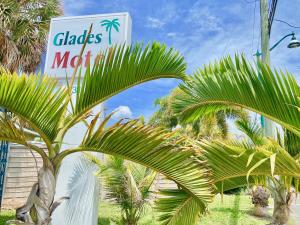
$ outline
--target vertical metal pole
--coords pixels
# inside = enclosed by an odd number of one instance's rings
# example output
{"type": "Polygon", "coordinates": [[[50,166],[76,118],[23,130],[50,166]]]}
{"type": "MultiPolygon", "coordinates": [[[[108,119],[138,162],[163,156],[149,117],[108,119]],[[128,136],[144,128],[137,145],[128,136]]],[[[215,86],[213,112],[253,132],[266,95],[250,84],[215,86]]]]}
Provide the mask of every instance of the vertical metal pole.
{"type": "MultiPolygon", "coordinates": [[[[260,61],[260,57],[261,53],[260,55],[259,50],[257,50],[256,55],[255,53],[257,66],[257,71],[259,79],[261,78],[260,68],[259,59],[260,61]]],[[[265,125],[265,118],[262,114],[260,117],[261,126],[263,129],[264,131],[265,125]]]]}
{"type": "MultiPolygon", "coordinates": [[[[269,2],[268,0],[260,0],[260,14],[261,34],[261,45],[262,63],[270,65],[270,55],[269,38],[270,40],[269,31],[269,24],[268,19],[269,10],[268,6],[269,2]]],[[[270,120],[266,118],[262,117],[261,119],[264,131],[265,136],[270,137],[274,137],[274,133],[273,122],[270,120]]]]}
{"type": "Polygon", "coordinates": [[[5,181],[7,165],[8,157],[9,143],[6,141],[0,141],[0,209],[1,211],[3,195],[5,187],[5,181]]]}

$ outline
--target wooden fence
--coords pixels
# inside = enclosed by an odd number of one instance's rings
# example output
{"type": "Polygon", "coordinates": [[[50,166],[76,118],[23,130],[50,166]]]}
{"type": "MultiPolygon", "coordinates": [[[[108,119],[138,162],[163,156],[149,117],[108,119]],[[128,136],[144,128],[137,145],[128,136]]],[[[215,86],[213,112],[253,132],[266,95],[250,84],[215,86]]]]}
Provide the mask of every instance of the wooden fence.
{"type": "MultiPolygon", "coordinates": [[[[4,186],[4,190],[2,202],[2,208],[7,209],[13,209],[21,206],[25,203],[28,196],[34,183],[37,182],[37,173],[38,169],[42,166],[42,160],[40,156],[36,153],[32,151],[21,145],[14,144],[10,144],[6,174],[4,186]]],[[[45,148],[45,144],[44,146],[41,142],[39,147],[45,148]]]]}

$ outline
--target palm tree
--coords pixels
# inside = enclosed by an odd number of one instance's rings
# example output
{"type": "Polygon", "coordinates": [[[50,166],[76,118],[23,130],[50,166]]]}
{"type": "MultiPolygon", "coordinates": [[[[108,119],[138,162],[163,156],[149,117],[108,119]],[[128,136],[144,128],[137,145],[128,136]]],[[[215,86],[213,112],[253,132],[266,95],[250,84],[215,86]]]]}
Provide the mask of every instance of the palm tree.
{"type": "Polygon", "coordinates": [[[71,95],[78,64],[67,87],[61,87],[57,85],[57,81],[47,76],[25,75],[20,75],[1,69],[0,74],[0,106],[13,113],[18,119],[12,119],[8,114],[2,113],[0,117],[0,140],[21,144],[38,153],[43,161],[43,166],[38,173],[38,182],[33,187],[26,204],[17,210],[17,219],[30,223],[47,225],[51,223],[51,215],[60,202],[53,202],[58,171],[64,158],[73,153],[86,151],[93,152],[101,152],[105,154],[116,156],[141,164],[163,174],[170,179],[174,180],[192,198],[200,205],[205,206],[212,198],[210,178],[204,163],[199,160],[195,160],[196,150],[183,139],[172,142],[166,141],[174,135],[162,129],[140,124],[136,121],[122,121],[107,127],[111,115],[107,116],[98,126],[100,112],[97,113],[91,123],[86,122],[86,117],[91,115],[90,111],[97,105],[126,89],[144,82],[160,78],[171,78],[184,79],[185,65],[183,57],[172,49],[168,49],[163,45],[155,43],[144,48],[140,45],[129,46],[122,45],[104,53],[105,57],[96,62],[92,69],[87,69],[83,77],[79,76],[77,85],[76,102],[72,101],[71,95]],[[86,133],[80,145],[61,151],[61,147],[65,136],[72,127],[80,122],[84,122],[88,125],[86,133]],[[35,135],[44,141],[47,151],[38,146],[28,138],[28,134],[35,135]],[[71,105],[71,112],[66,108],[71,105]],[[21,125],[27,123],[26,129],[21,125]]]}
{"type": "Polygon", "coordinates": [[[137,225],[147,206],[150,206],[151,202],[152,193],[151,188],[155,180],[157,173],[150,169],[134,163],[125,161],[126,160],[116,157],[109,157],[104,164],[98,164],[102,171],[101,173],[104,181],[104,186],[107,193],[107,198],[111,201],[115,203],[120,206],[122,212],[121,217],[121,223],[127,225],[137,225]]]}
{"type": "Polygon", "coordinates": [[[239,107],[229,107],[215,111],[202,114],[196,119],[192,121],[183,121],[178,114],[176,114],[172,108],[172,104],[173,104],[175,100],[184,94],[179,88],[175,88],[170,94],[170,95],[160,98],[155,101],[155,105],[160,108],[150,117],[149,124],[156,126],[161,126],[171,130],[175,129],[182,134],[188,135],[192,138],[200,140],[203,139],[209,140],[218,139],[228,139],[228,126],[227,119],[248,118],[248,114],[239,107]]]}
{"type": "MultiPolygon", "coordinates": [[[[276,220],[283,224],[287,222],[290,216],[292,199],[294,199],[294,188],[290,188],[286,189],[285,186],[284,180],[290,178],[284,177],[273,177],[267,180],[268,181],[266,187],[271,193],[274,198],[274,205],[273,216],[276,220]],[[282,207],[284,205],[287,207],[282,207]]],[[[264,146],[268,146],[269,139],[263,136],[263,129],[254,122],[247,121],[243,120],[239,120],[237,123],[238,127],[241,131],[245,133],[249,140],[251,145],[263,147],[264,146]]],[[[294,135],[290,132],[285,129],[283,137],[278,136],[278,139],[273,141],[277,141],[279,146],[283,148],[294,158],[299,150],[300,144],[300,138],[294,135]]],[[[253,201],[260,203],[261,199],[257,196],[253,196],[253,201]]],[[[295,181],[292,177],[291,184],[295,185],[295,181]]]]}
{"type": "Polygon", "coordinates": [[[112,40],[111,36],[113,27],[118,33],[119,31],[120,24],[118,20],[118,19],[109,20],[105,19],[107,20],[102,20],[101,22],[101,26],[104,26],[106,28],[106,32],[108,32],[109,36],[109,45],[111,45],[112,44],[112,40]]]}
{"type": "MultiPolygon", "coordinates": [[[[251,119],[242,119],[236,121],[236,125],[237,127],[245,136],[243,141],[246,141],[248,145],[249,144],[253,146],[261,146],[267,143],[263,135],[263,131],[262,127],[258,124],[256,120],[254,121],[249,120],[251,119]]],[[[266,208],[269,204],[269,199],[270,195],[268,191],[262,186],[259,185],[257,186],[252,187],[252,204],[254,204],[254,215],[257,216],[261,217],[266,215],[267,208],[266,208]]]]}
{"type": "MultiPolygon", "coordinates": [[[[204,112],[231,106],[238,106],[260,114],[272,120],[287,130],[294,140],[298,139],[300,135],[300,115],[299,111],[300,105],[300,91],[297,83],[293,76],[287,72],[285,73],[270,69],[267,65],[260,64],[261,71],[258,73],[254,67],[246,61],[245,57],[236,57],[234,62],[229,56],[217,63],[207,66],[202,70],[190,77],[181,87],[185,94],[174,104],[175,112],[181,112],[183,119],[192,119],[196,118],[204,112]]],[[[270,139],[267,143],[261,146],[253,146],[246,143],[241,144],[237,143],[233,144],[223,143],[219,141],[211,142],[203,142],[200,144],[206,153],[204,157],[208,162],[213,172],[214,182],[219,192],[220,192],[250,183],[266,183],[266,176],[273,178],[277,175],[285,178],[283,183],[288,190],[292,185],[299,192],[300,165],[299,160],[300,148],[295,148],[291,146],[300,146],[295,144],[288,144],[284,146],[270,139]]],[[[282,197],[280,204],[276,203],[278,199],[275,198],[275,209],[279,205],[281,206],[278,212],[274,214],[274,224],[281,224],[285,217],[284,211],[288,210],[289,195],[285,193],[282,197]]]]}
{"type": "Polygon", "coordinates": [[[15,0],[6,0],[0,2],[0,65],[12,72],[20,70],[26,72],[34,72],[38,65],[40,64],[41,56],[44,50],[49,29],[51,17],[60,16],[62,12],[60,2],[59,0],[42,0],[38,1],[32,0],[21,1],[15,0]]]}
{"type": "MultiPolygon", "coordinates": [[[[74,195],[74,200],[69,200],[66,214],[68,219],[68,224],[82,223],[86,222],[81,219],[85,215],[77,210],[83,204],[79,199],[86,199],[86,194],[90,189],[93,193],[95,190],[99,191],[101,185],[104,188],[100,189],[105,192],[105,199],[119,206],[121,210],[119,218],[111,218],[111,220],[119,224],[132,225],[137,225],[148,207],[153,205],[153,185],[157,176],[157,172],[138,164],[113,156],[109,156],[101,160],[98,157],[88,153],[84,153],[75,167],[75,172],[68,183],[71,199],[74,195]],[[95,185],[92,181],[92,186],[96,186],[96,188],[90,188],[86,179],[81,182],[82,176],[87,177],[97,177],[98,180],[95,185]],[[84,187],[84,191],[80,190],[77,190],[77,186],[81,187],[81,183],[84,187]]],[[[94,198],[93,200],[92,206],[98,205],[99,198],[94,198]]],[[[95,215],[96,219],[98,216],[98,207],[94,209],[91,207],[90,210],[95,210],[95,215]]]]}

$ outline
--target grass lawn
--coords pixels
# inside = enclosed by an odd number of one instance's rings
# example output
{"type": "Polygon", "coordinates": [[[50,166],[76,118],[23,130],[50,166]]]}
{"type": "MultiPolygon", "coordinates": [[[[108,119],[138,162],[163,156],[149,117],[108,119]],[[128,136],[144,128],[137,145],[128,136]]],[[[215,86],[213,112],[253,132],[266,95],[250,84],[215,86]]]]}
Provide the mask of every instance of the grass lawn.
{"type": "MultiPolygon", "coordinates": [[[[271,222],[271,218],[259,218],[252,215],[252,206],[250,196],[246,195],[224,195],[224,199],[222,204],[220,196],[216,196],[214,202],[209,206],[209,210],[208,214],[203,217],[200,224],[203,225],[263,225],[267,224],[271,222]]],[[[271,216],[271,211],[269,209],[269,213],[271,216]]]]}
{"type": "Polygon", "coordinates": [[[9,210],[11,211],[7,210],[4,210],[0,212],[0,225],[5,225],[6,223],[6,221],[11,220],[13,220],[15,217],[15,211],[9,210]]]}
{"type": "MultiPolygon", "coordinates": [[[[201,220],[200,225],[263,225],[267,224],[271,222],[271,218],[260,218],[256,217],[251,214],[252,210],[252,206],[250,196],[246,195],[224,195],[223,203],[222,204],[220,196],[216,196],[214,202],[209,205],[209,211],[201,220]]],[[[102,203],[102,207],[100,204],[99,217],[99,225],[110,225],[110,219],[115,219],[119,218],[119,208],[108,203],[102,203]]],[[[140,224],[143,225],[160,225],[156,220],[155,214],[150,210],[145,213],[146,215],[142,220],[140,224]]],[[[271,210],[269,213],[271,214],[271,210]]]]}
{"type": "MultiPolygon", "coordinates": [[[[200,225],[264,225],[270,223],[271,219],[269,218],[258,218],[251,215],[251,211],[252,207],[250,199],[250,196],[244,195],[225,195],[223,204],[221,201],[220,196],[216,196],[215,200],[209,207],[209,213],[201,219],[200,225]]],[[[112,221],[118,221],[120,213],[120,209],[116,206],[106,202],[100,203],[99,216],[99,225],[107,225],[116,224],[112,221]]],[[[153,211],[150,208],[145,214],[140,223],[142,225],[158,225],[160,224],[156,221],[156,217],[153,211]]],[[[0,214],[0,225],[4,225],[6,221],[14,218],[14,211],[2,211],[0,214]]]]}

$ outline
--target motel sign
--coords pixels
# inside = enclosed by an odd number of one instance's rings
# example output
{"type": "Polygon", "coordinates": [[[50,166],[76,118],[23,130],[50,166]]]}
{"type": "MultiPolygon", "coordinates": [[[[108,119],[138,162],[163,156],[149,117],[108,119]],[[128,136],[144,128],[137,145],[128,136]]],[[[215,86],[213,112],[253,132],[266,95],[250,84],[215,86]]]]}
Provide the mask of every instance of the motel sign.
{"type": "Polygon", "coordinates": [[[131,20],[128,13],[116,13],[114,14],[109,14],[95,15],[71,17],[60,17],[52,19],[51,22],[50,31],[48,41],[45,69],[45,73],[59,79],[63,79],[67,76],[71,76],[72,72],[78,61],[83,69],[87,67],[89,63],[93,63],[95,59],[98,55],[109,47],[116,44],[129,44],[131,40],[131,20]],[[79,60],[79,54],[84,42],[87,38],[87,45],[83,55],[79,60]],[[91,24],[94,25],[90,34],[88,33],[91,24]]]}

